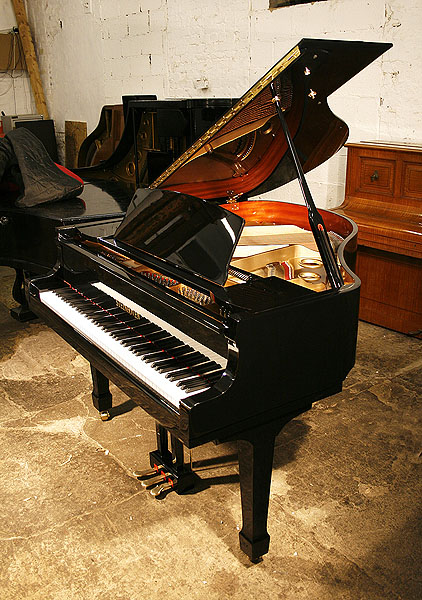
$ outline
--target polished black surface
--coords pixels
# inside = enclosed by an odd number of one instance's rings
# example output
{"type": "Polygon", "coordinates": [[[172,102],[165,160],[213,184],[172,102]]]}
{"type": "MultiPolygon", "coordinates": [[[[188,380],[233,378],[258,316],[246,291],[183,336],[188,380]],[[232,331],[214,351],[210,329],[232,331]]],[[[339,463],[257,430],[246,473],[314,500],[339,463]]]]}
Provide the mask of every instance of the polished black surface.
{"type": "Polygon", "coordinates": [[[280,186],[298,177],[279,124],[269,86],[274,82],[283,107],[286,120],[304,172],[308,172],[327,160],[343,146],[348,136],[348,126],[332,112],[329,106],[329,96],[391,47],[389,43],[304,38],[240,98],[238,102],[230,109],[159,177],[149,186],[176,190],[204,198],[222,201],[228,195],[254,197],[280,186]]]}
{"type": "MultiPolygon", "coordinates": [[[[147,186],[157,177],[207,129],[233,105],[234,99],[226,98],[172,99],[162,100],[142,95],[122,96],[125,127],[120,139],[112,154],[98,164],[80,167],[74,171],[86,181],[101,179],[114,179],[120,182],[133,192],[139,186],[147,186]]],[[[95,132],[87,137],[87,144],[96,147],[95,132]]],[[[87,153],[83,150],[82,155],[86,158],[87,153]]]]}
{"type": "Polygon", "coordinates": [[[94,183],[85,184],[82,194],[76,198],[70,200],[54,202],[29,208],[19,208],[14,205],[14,195],[9,195],[0,199],[0,264],[22,269],[34,274],[44,273],[53,267],[57,259],[56,228],[61,226],[118,217],[123,218],[131,198],[131,194],[113,181],[99,181],[94,183]]]}
{"type": "Polygon", "coordinates": [[[224,284],[227,278],[229,264],[243,227],[244,219],[219,206],[189,195],[163,190],[139,189],[133,197],[125,218],[117,230],[114,237],[117,241],[137,250],[141,250],[219,284],[224,284]]]}
{"type": "MultiPolygon", "coordinates": [[[[109,406],[110,400],[104,378],[110,379],[147,411],[172,437],[190,448],[212,441],[238,440],[243,523],[240,546],[253,561],[268,551],[269,538],[266,528],[274,441],[284,424],[311,407],[312,403],[340,391],[344,380],[354,363],[358,321],[359,281],[317,293],[288,281],[246,275],[244,283],[224,286],[222,264],[226,268],[243,223],[222,212],[211,212],[210,205],[198,199],[191,200],[186,190],[139,192],[124,220],[100,225],[104,238],[98,237],[96,226],[79,224],[61,230],[58,239],[60,260],[51,274],[30,281],[28,291],[29,307],[84,356],[103,377],[94,379],[94,403],[109,406]],[[162,332],[149,323],[142,322],[131,306],[125,308],[136,321],[137,332],[145,326],[154,338],[179,349],[175,357],[166,357],[160,366],[183,380],[187,369],[193,363],[198,370],[190,385],[202,386],[203,369],[214,369],[193,349],[177,346],[169,332],[172,326],[205,346],[227,356],[227,364],[210,388],[199,387],[197,394],[186,397],[177,406],[116,359],[90,340],[88,331],[81,334],[42,301],[41,291],[71,287],[70,301],[89,315],[92,310],[78,296],[98,281],[150,312],[163,323],[162,332]],[[174,278],[178,268],[183,274],[183,283],[202,292],[209,292],[210,304],[205,307],[143,275],[144,261],[136,262],[138,254],[145,258],[146,269],[160,267],[159,275],[174,278]],[[206,233],[217,221],[224,240],[223,250],[214,234],[206,233]],[[203,249],[206,245],[208,255],[219,258],[204,267],[203,249]],[[196,237],[195,245],[187,252],[192,241],[196,237]]],[[[325,98],[389,46],[325,40],[302,40],[299,45],[301,59],[295,61],[295,77],[301,77],[301,102],[294,119],[288,119],[296,128],[295,137],[306,166],[315,166],[345,139],[340,120],[333,122],[325,98]],[[307,130],[319,139],[305,140],[307,130]],[[336,53],[341,46],[343,59],[340,64],[336,53]],[[302,119],[305,90],[306,104],[306,119],[302,119]],[[308,92],[304,82],[315,84],[308,92]],[[311,91],[316,92],[316,99],[308,97],[311,91]]],[[[206,162],[202,174],[216,171],[216,165],[227,167],[229,186],[225,182],[209,190],[209,180],[200,180],[209,198],[220,198],[220,190],[257,189],[266,183],[265,174],[270,176],[280,158],[276,151],[269,169],[260,150],[267,146],[274,150],[272,129],[263,126],[257,134],[250,130],[251,143],[240,147],[233,129],[224,131],[230,138],[233,163],[220,145],[217,158],[212,148],[198,158],[186,163],[188,172],[199,178],[197,165],[206,162]],[[241,160],[259,166],[257,176],[248,178],[247,169],[242,170],[241,160]],[[255,136],[260,141],[253,154],[255,136]]],[[[261,119],[265,126],[267,115],[259,113],[260,104],[236,115],[239,130],[261,119]]],[[[122,315],[123,327],[112,324],[112,333],[125,344],[144,353],[142,341],[135,344],[122,315]]],[[[169,453],[164,443],[158,443],[158,458],[172,470],[175,456],[169,453]]],[[[285,222],[295,223],[296,206],[285,204],[281,210],[285,222]]],[[[342,235],[342,222],[336,219],[332,232],[342,235]]],[[[290,178],[291,163],[281,175],[284,182],[290,178]]],[[[339,251],[336,257],[345,269],[344,253],[339,251]]],[[[270,97],[266,109],[276,114],[270,97]]],[[[110,323],[110,318],[101,316],[101,323],[110,323]]],[[[262,79],[262,89],[267,88],[268,80],[262,79]]],[[[124,304],[119,301],[115,308],[121,309],[124,304]]]]}

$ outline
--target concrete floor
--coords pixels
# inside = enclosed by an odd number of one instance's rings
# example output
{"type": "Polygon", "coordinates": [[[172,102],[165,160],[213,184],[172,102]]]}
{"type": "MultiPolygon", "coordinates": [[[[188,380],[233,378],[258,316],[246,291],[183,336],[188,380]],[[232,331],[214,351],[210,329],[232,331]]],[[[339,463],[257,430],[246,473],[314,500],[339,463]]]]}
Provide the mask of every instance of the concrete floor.
{"type": "Polygon", "coordinates": [[[239,549],[238,533],[241,523],[239,487],[234,445],[209,445],[192,451],[203,483],[201,491],[181,497],[172,492],[163,501],[152,498],[131,475],[134,470],[148,468],[148,451],[154,448],[154,421],[114,387],[114,401],[128,411],[102,423],[91,403],[88,363],[40,321],[22,325],[10,318],[12,269],[0,268],[0,583],[0,600],[119,600],[261,598],[289,600],[349,599],[354,600],[420,599],[422,595],[421,508],[421,415],[422,363],[421,342],[361,322],[357,365],[348,378],[343,392],[316,404],[312,410],[288,424],[278,438],[275,455],[269,519],[270,553],[253,566],[239,549]]]}

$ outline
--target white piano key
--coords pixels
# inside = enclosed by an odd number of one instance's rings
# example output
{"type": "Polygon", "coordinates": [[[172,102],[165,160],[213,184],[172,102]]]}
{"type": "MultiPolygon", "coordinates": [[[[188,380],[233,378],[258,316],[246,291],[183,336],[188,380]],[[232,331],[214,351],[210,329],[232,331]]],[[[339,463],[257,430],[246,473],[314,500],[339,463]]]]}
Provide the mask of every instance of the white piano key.
{"type": "MultiPolygon", "coordinates": [[[[138,379],[178,408],[181,399],[194,395],[200,391],[186,392],[180,389],[176,384],[154,369],[129,349],[113,338],[109,334],[53,291],[40,292],[40,300],[88,340],[95,345],[138,379]]],[[[170,326],[162,320],[159,326],[168,330],[170,326]]],[[[124,297],[118,294],[119,299],[124,297]]],[[[137,306],[134,302],[130,304],[137,306]]]]}
{"type": "Polygon", "coordinates": [[[140,315],[163,329],[187,345],[192,347],[206,356],[210,361],[214,361],[221,365],[224,369],[227,364],[227,359],[208,348],[178,329],[158,317],[154,314],[108,286],[101,282],[97,282],[92,285],[112,297],[140,315]]]}

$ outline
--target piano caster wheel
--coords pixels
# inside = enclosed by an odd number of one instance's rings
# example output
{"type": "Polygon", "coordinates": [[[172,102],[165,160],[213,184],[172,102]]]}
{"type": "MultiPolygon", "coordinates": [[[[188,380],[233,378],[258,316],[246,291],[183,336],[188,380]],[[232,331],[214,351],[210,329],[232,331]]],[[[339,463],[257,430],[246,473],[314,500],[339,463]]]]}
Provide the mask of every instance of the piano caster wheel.
{"type": "Polygon", "coordinates": [[[108,421],[111,417],[109,411],[101,411],[100,413],[100,417],[102,421],[108,421]]]}

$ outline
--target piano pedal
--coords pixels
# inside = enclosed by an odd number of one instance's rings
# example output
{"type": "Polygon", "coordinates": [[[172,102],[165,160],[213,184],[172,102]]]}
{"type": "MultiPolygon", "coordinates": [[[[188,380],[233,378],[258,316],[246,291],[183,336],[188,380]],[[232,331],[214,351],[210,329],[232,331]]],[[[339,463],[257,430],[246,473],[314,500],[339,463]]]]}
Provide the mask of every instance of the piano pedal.
{"type": "Polygon", "coordinates": [[[100,417],[102,421],[108,421],[111,417],[110,413],[107,409],[107,411],[101,411],[100,413],[100,417]]]}
{"type": "Polygon", "coordinates": [[[150,469],[143,471],[135,471],[133,472],[133,476],[140,480],[148,479],[153,476],[157,475],[160,470],[164,469],[164,466],[160,464],[161,465],[154,465],[154,467],[150,469]]]}
{"type": "Polygon", "coordinates": [[[170,474],[171,473],[162,471],[160,474],[155,477],[145,480],[141,481],[141,484],[144,489],[148,489],[166,482],[170,476],[170,474]]]}
{"type": "Polygon", "coordinates": [[[176,488],[175,483],[170,477],[166,481],[150,489],[150,493],[153,497],[157,498],[162,494],[167,491],[170,491],[176,488]]]}

